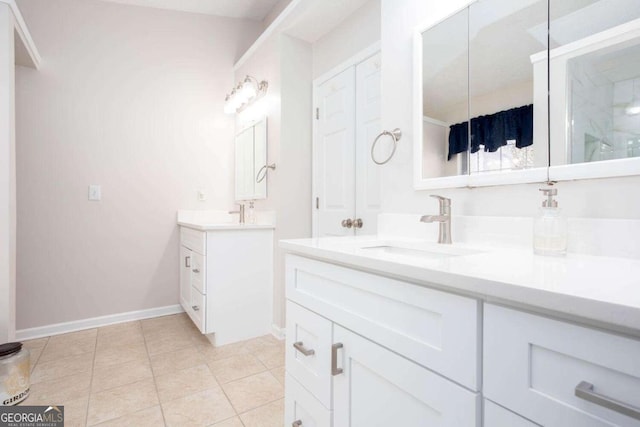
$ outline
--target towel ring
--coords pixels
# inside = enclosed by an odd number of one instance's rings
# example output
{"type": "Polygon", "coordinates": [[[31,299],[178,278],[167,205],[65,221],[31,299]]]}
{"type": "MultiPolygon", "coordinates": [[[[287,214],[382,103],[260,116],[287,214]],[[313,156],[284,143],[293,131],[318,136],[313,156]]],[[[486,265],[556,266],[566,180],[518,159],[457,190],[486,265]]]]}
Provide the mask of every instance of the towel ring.
{"type": "Polygon", "coordinates": [[[372,145],[371,150],[371,157],[374,163],[378,165],[383,165],[390,161],[393,157],[395,153],[397,146],[398,141],[402,138],[402,131],[398,128],[393,129],[395,130],[389,131],[385,130],[380,133],[375,139],[372,145]],[[393,143],[393,148],[388,158],[383,161],[379,161],[375,159],[374,152],[375,148],[381,137],[385,136],[387,135],[392,137],[393,143]]]}
{"type": "Polygon", "coordinates": [[[268,169],[276,170],[276,166],[275,163],[270,165],[266,164],[265,165],[261,167],[256,176],[256,183],[261,183],[266,177],[268,169]]]}

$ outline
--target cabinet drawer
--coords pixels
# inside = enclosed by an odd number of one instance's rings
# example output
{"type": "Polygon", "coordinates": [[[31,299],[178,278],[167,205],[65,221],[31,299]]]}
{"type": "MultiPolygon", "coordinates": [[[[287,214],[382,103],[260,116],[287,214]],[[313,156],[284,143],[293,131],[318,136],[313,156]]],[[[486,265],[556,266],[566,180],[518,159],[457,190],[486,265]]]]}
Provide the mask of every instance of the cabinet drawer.
{"type": "Polygon", "coordinates": [[[286,272],[286,286],[287,298],[414,361],[474,390],[478,390],[478,361],[480,357],[478,338],[479,301],[391,279],[293,255],[287,255],[286,272]]]}
{"type": "Polygon", "coordinates": [[[191,305],[187,312],[200,331],[205,334],[205,326],[206,301],[205,296],[196,289],[197,288],[192,287],[191,292],[191,305]]]}
{"type": "Polygon", "coordinates": [[[483,427],[539,427],[539,426],[500,406],[490,401],[485,399],[484,404],[484,422],[483,427]]]}
{"type": "Polygon", "coordinates": [[[287,336],[286,343],[286,368],[287,372],[305,386],[326,408],[331,408],[331,368],[332,322],[288,300],[287,304],[286,329],[287,336]],[[304,351],[313,351],[313,354],[304,355],[304,351]]]}
{"type": "Polygon", "coordinates": [[[291,376],[287,372],[285,380],[285,426],[293,425],[297,421],[301,422],[300,427],[331,427],[331,412],[327,409],[291,376]]]}
{"type": "Polygon", "coordinates": [[[206,255],[206,233],[188,228],[184,227],[180,227],[181,233],[181,244],[194,251],[202,255],[206,255]]]}
{"type": "Polygon", "coordinates": [[[499,404],[535,422],[547,427],[562,426],[640,426],[640,420],[621,414],[619,410],[609,409],[602,405],[576,396],[576,387],[583,382],[593,384],[593,391],[607,399],[614,399],[637,409],[640,417],[640,341],[493,305],[486,304],[484,314],[484,386],[485,396],[499,404]]]}
{"type": "Polygon", "coordinates": [[[193,252],[191,258],[191,267],[192,271],[191,278],[191,282],[192,286],[198,290],[202,294],[206,294],[206,257],[198,253],[193,252]]]}

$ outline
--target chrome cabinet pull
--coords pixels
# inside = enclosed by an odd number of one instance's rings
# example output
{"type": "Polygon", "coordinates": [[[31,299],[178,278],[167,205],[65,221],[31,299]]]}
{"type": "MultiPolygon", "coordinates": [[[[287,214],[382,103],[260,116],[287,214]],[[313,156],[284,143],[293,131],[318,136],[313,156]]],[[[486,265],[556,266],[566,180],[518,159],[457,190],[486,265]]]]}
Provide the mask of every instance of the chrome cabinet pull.
{"type": "Polygon", "coordinates": [[[197,274],[200,273],[200,270],[196,268],[197,269],[193,269],[192,271],[197,274]]]}
{"type": "Polygon", "coordinates": [[[342,343],[337,343],[332,345],[331,356],[331,372],[332,376],[335,376],[343,373],[343,369],[337,367],[337,353],[338,349],[344,348],[342,343]]]}
{"type": "Polygon", "coordinates": [[[594,385],[585,381],[583,381],[575,387],[575,395],[579,398],[593,403],[597,405],[636,419],[640,420],[640,408],[632,406],[609,397],[594,392],[594,385]]]}
{"type": "Polygon", "coordinates": [[[347,219],[343,219],[341,223],[342,227],[347,228],[352,228],[353,226],[353,220],[349,218],[347,219]]]}
{"type": "Polygon", "coordinates": [[[187,268],[191,267],[190,262],[190,256],[186,256],[185,259],[185,267],[187,267],[187,268]]]}
{"type": "Polygon", "coordinates": [[[292,427],[301,427],[303,425],[301,420],[297,420],[292,423],[292,427]]]}
{"type": "Polygon", "coordinates": [[[195,305],[193,307],[192,305],[192,309],[195,311],[199,311],[200,310],[199,306],[195,305]]]}
{"type": "Polygon", "coordinates": [[[293,344],[293,346],[297,351],[301,353],[305,356],[310,356],[315,354],[315,351],[312,349],[307,349],[303,346],[303,342],[297,342],[293,344]]]}
{"type": "Polygon", "coordinates": [[[356,218],[358,219],[353,220],[353,227],[359,229],[361,229],[363,226],[363,220],[360,218],[356,218]]]}

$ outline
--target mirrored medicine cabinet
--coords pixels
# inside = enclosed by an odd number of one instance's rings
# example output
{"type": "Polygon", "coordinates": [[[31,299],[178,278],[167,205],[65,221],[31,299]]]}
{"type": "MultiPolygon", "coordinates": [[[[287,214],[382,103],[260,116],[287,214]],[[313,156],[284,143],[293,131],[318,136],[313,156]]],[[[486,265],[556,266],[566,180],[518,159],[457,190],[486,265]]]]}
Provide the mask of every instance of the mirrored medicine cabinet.
{"type": "Polygon", "coordinates": [[[416,30],[414,38],[415,75],[414,79],[415,111],[414,136],[414,185],[416,189],[467,187],[640,174],[640,2],[631,0],[477,0],[446,18],[416,30]]]}
{"type": "Polygon", "coordinates": [[[235,201],[266,199],[267,195],[267,182],[268,178],[267,173],[267,119],[265,118],[246,127],[236,134],[235,141],[235,201]]]}

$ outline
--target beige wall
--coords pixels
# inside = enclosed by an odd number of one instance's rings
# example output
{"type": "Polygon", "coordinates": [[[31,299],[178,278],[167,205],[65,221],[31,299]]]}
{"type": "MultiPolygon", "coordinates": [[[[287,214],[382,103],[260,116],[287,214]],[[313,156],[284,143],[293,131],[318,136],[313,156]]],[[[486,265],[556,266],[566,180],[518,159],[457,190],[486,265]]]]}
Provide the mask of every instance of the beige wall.
{"type": "Polygon", "coordinates": [[[234,119],[223,113],[224,96],[234,85],[232,64],[259,34],[261,23],[109,3],[93,0],[19,0],[19,5],[44,61],[40,71],[20,68],[17,74],[18,271],[17,312],[19,329],[110,314],[178,304],[178,259],[179,241],[175,215],[178,209],[230,209],[233,198],[233,147],[234,119]],[[87,185],[102,185],[102,202],[87,202],[87,185]],[[203,189],[209,198],[204,203],[197,200],[197,189],[203,189]]]}
{"type": "Polygon", "coordinates": [[[266,115],[268,119],[268,162],[276,164],[276,170],[268,173],[267,199],[256,201],[256,210],[275,210],[277,225],[274,236],[274,287],[273,322],[278,327],[285,327],[284,264],[284,254],[279,248],[278,239],[310,237],[311,233],[310,193],[311,189],[311,62],[311,45],[286,35],[275,33],[236,71],[236,80],[240,80],[247,74],[269,82],[268,94],[236,117],[238,129],[242,128],[253,120],[257,120],[266,115]],[[286,122],[287,127],[280,125],[286,122]]]}
{"type": "Polygon", "coordinates": [[[12,340],[15,330],[15,296],[16,274],[16,184],[15,161],[15,139],[14,76],[15,71],[14,58],[14,23],[13,14],[8,5],[0,2],[0,344],[12,340]]]}
{"type": "Polygon", "coordinates": [[[380,40],[381,29],[380,0],[370,0],[359,9],[348,17],[331,31],[313,43],[313,77],[317,78],[371,45],[380,40]]]}
{"type": "MultiPolygon", "coordinates": [[[[453,0],[446,2],[435,0],[381,0],[382,24],[381,28],[382,58],[382,127],[386,129],[401,128],[403,132],[402,142],[398,146],[395,158],[382,171],[383,212],[424,213],[437,212],[437,202],[427,196],[433,192],[453,199],[452,208],[455,215],[534,216],[540,204],[539,184],[501,186],[471,189],[454,189],[431,191],[415,191],[412,186],[413,172],[413,61],[413,32],[416,27],[434,23],[469,3],[469,0],[453,0]]],[[[640,177],[563,182],[558,184],[559,194],[558,199],[566,215],[576,217],[640,218],[640,197],[628,197],[629,194],[636,194],[640,185],[640,177]]]]}

